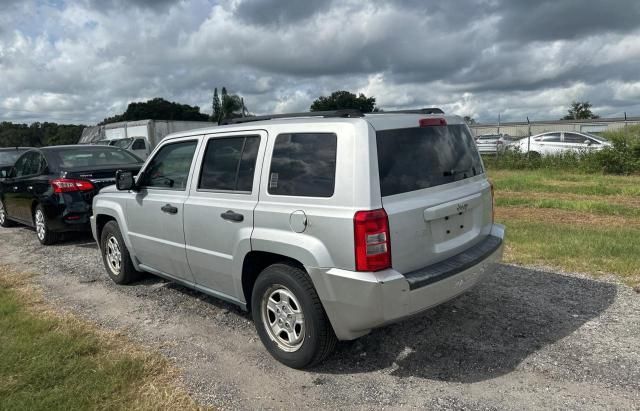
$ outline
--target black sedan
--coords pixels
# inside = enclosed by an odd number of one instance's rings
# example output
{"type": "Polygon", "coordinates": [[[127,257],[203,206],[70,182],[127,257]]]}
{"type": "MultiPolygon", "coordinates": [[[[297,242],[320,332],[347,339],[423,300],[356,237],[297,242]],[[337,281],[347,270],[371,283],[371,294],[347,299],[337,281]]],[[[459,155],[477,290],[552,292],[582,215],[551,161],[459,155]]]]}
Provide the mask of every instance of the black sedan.
{"type": "Polygon", "coordinates": [[[90,231],[89,221],[93,198],[103,186],[115,184],[115,171],[120,170],[128,170],[138,173],[144,161],[124,149],[106,146],[76,145],[74,146],[55,146],[29,150],[19,157],[6,178],[0,181],[0,226],[5,227],[18,223],[34,227],[40,242],[46,245],[51,244],[59,240],[61,233],[71,231],[90,231]]]}
{"type": "Polygon", "coordinates": [[[20,155],[30,149],[29,147],[14,147],[10,148],[0,148],[0,180],[6,177],[20,155]]]}

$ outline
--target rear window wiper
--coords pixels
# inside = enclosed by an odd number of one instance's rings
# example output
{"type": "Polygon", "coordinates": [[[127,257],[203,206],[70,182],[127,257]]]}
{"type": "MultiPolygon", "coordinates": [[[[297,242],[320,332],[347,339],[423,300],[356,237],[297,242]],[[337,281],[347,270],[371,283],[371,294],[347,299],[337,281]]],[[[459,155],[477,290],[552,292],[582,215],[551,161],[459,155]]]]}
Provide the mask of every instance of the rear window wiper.
{"type": "Polygon", "coordinates": [[[453,176],[460,174],[473,173],[473,177],[474,175],[475,177],[476,173],[475,167],[469,168],[471,169],[457,170],[453,169],[448,171],[444,171],[442,175],[446,177],[453,176]]]}

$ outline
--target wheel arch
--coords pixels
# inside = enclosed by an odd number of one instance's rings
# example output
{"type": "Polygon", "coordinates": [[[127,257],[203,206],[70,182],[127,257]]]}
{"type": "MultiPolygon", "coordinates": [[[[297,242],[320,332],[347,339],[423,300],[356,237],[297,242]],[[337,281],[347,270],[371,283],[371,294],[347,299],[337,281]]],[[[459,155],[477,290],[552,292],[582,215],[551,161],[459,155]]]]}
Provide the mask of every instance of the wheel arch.
{"type": "Polygon", "coordinates": [[[302,270],[309,275],[303,263],[296,259],[285,255],[264,251],[257,251],[253,250],[246,254],[243,261],[241,282],[243,295],[246,302],[246,310],[251,311],[251,299],[253,288],[258,277],[263,270],[271,265],[279,263],[291,265],[302,270]]]}

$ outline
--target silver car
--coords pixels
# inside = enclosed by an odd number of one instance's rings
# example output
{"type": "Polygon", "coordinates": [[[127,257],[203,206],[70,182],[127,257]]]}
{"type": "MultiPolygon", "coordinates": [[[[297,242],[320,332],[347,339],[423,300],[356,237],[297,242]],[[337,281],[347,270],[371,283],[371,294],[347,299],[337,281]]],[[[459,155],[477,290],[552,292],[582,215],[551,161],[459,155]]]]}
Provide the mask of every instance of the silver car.
{"type": "Polygon", "coordinates": [[[241,118],[232,124],[170,135],[155,149],[136,178],[129,172],[118,172],[116,186],[106,187],[94,198],[92,226],[108,275],[118,284],[134,283],[142,272],[155,274],[250,310],[261,339],[274,358],[296,369],[319,363],[331,352],[337,341],[355,339],[380,326],[412,316],[464,293],[491,271],[502,255],[504,227],[493,221],[492,189],[468,128],[459,116],[445,116],[438,108],[411,112],[388,112],[364,115],[354,110],[241,118]]]}

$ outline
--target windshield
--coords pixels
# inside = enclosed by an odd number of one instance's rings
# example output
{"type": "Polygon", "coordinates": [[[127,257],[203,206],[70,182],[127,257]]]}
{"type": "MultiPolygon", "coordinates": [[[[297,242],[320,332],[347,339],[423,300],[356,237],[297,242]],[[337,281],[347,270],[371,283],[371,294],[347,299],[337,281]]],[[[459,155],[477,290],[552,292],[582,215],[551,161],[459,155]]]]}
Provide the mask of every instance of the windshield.
{"type": "Polygon", "coordinates": [[[47,157],[52,159],[58,169],[66,169],[81,168],[95,166],[104,166],[132,164],[140,163],[143,161],[133,154],[125,150],[106,146],[95,146],[87,148],[76,147],[65,149],[52,150],[47,157]]]}
{"type": "Polygon", "coordinates": [[[110,142],[110,145],[116,147],[121,148],[125,148],[130,144],[133,139],[131,138],[123,138],[125,139],[120,139],[110,142]]]}
{"type": "Polygon", "coordinates": [[[5,165],[10,164],[14,164],[17,159],[20,155],[26,151],[27,150],[23,150],[11,149],[12,150],[0,151],[0,164],[5,165]]]}
{"type": "Polygon", "coordinates": [[[472,138],[465,125],[452,125],[444,127],[434,127],[412,128],[376,131],[380,185],[382,196],[386,196],[413,191],[449,183],[478,175],[484,172],[482,163],[472,138]]]}

